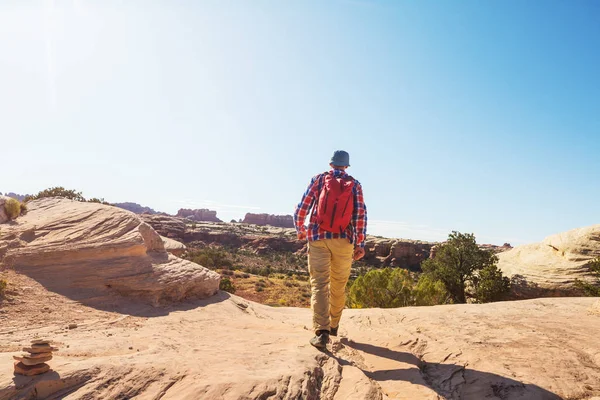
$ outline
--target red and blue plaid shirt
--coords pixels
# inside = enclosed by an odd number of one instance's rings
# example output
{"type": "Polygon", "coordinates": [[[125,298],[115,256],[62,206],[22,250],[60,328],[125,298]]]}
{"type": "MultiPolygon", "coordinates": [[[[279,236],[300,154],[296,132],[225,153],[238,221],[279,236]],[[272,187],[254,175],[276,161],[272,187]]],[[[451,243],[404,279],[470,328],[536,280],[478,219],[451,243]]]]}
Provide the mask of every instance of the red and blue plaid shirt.
{"type": "Polygon", "coordinates": [[[367,211],[363,196],[362,187],[360,183],[355,180],[355,184],[353,188],[353,196],[354,208],[351,222],[344,233],[334,233],[320,229],[317,220],[316,211],[318,207],[316,206],[324,181],[324,177],[328,174],[332,174],[336,177],[348,177],[345,171],[334,169],[329,172],[322,173],[313,177],[307,189],[302,198],[301,202],[297,205],[294,216],[295,227],[298,233],[305,232],[309,241],[338,238],[347,238],[351,243],[355,243],[357,246],[364,247],[367,227],[367,211]],[[307,215],[312,207],[312,211],[307,231],[304,223],[307,215]]]}

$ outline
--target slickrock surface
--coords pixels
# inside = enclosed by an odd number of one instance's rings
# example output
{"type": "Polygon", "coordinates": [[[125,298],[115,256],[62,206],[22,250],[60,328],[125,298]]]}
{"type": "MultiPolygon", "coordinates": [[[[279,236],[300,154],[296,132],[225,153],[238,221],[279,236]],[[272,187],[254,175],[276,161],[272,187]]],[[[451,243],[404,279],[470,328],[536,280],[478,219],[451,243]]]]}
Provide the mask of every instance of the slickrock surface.
{"type": "MultiPolygon", "coordinates": [[[[164,308],[122,303],[110,311],[102,311],[75,303],[60,295],[54,297],[52,313],[37,315],[35,325],[28,304],[43,295],[43,288],[34,286],[3,306],[10,320],[0,330],[0,400],[31,398],[92,399],[305,399],[366,400],[384,399],[543,400],[573,399],[588,400],[600,395],[600,315],[593,312],[598,300],[593,298],[555,298],[476,305],[456,305],[414,308],[346,310],[339,335],[324,353],[309,346],[311,318],[310,309],[272,308],[222,293],[207,299],[164,308]],[[61,348],[52,361],[52,371],[37,377],[13,376],[12,356],[33,339],[53,337],[53,344],[61,348]],[[69,330],[64,327],[73,320],[77,321],[78,329],[69,330]]],[[[8,279],[20,279],[13,273],[8,279]]]]}
{"type": "Polygon", "coordinates": [[[0,232],[0,263],[33,278],[51,290],[81,301],[101,302],[103,297],[115,292],[147,301],[155,305],[192,298],[205,298],[215,294],[218,289],[220,278],[218,274],[198,265],[167,253],[161,238],[149,225],[140,220],[137,215],[119,208],[95,203],[83,203],[60,198],[45,198],[28,203],[28,213],[12,224],[4,224],[0,232]]]}
{"type": "Polygon", "coordinates": [[[600,224],[576,229],[547,237],[542,242],[520,246],[509,251],[498,254],[499,260],[499,268],[517,284],[515,288],[516,294],[524,297],[573,295],[577,293],[573,285],[576,279],[589,281],[593,279],[586,264],[595,258],[600,256],[600,224]]]}

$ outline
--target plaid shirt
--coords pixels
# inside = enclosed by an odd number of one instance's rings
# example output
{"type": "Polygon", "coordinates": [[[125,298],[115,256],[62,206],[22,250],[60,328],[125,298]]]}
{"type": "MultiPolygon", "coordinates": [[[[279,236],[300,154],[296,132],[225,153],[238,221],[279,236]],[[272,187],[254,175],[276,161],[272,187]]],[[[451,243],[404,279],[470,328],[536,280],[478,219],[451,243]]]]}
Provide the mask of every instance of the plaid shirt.
{"type": "Polygon", "coordinates": [[[323,239],[342,238],[346,238],[358,246],[365,247],[365,242],[367,223],[367,211],[363,196],[362,187],[360,183],[355,180],[355,184],[353,188],[353,198],[354,208],[351,223],[344,233],[335,233],[323,230],[318,226],[316,213],[318,208],[316,204],[323,186],[325,176],[332,173],[336,177],[347,177],[348,175],[343,171],[334,169],[329,172],[322,173],[313,177],[299,204],[297,205],[294,216],[294,221],[296,229],[298,233],[305,232],[309,241],[314,241],[323,239]],[[307,231],[307,229],[304,224],[307,214],[312,207],[312,211],[307,231]]]}

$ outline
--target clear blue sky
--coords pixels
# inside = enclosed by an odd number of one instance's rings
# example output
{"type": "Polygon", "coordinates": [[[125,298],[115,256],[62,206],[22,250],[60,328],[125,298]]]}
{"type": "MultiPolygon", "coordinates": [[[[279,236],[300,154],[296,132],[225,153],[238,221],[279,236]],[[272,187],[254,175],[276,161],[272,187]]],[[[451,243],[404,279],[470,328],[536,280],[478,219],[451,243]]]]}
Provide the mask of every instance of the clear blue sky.
{"type": "Polygon", "coordinates": [[[371,222],[369,233],[424,240],[443,240],[451,229],[475,233],[480,242],[517,244],[538,241],[551,234],[599,222],[600,120],[600,2],[596,1],[274,1],[31,1],[9,0],[0,2],[0,125],[2,170],[0,192],[32,193],[57,184],[114,202],[132,201],[174,214],[180,207],[216,209],[221,219],[242,218],[245,212],[292,213],[312,175],[326,170],[331,151],[340,148],[351,153],[351,172],[363,185],[371,222]]]}

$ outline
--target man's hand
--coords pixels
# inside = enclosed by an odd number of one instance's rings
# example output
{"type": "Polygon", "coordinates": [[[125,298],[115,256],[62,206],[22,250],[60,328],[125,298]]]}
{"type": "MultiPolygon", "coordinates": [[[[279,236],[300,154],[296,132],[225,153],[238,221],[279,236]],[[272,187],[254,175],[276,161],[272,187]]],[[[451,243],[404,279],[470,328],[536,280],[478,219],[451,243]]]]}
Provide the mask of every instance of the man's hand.
{"type": "Polygon", "coordinates": [[[365,253],[365,249],[363,247],[357,246],[356,248],[355,246],[353,257],[354,260],[357,261],[364,257],[365,253]]]}
{"type": "Polygon", "coordinates": [[[299,240],[303,241],[307,239],[307,235],[306,232],[300,232],[296,234],[298,235],[297,236],[298,240],[299,240]]]}

